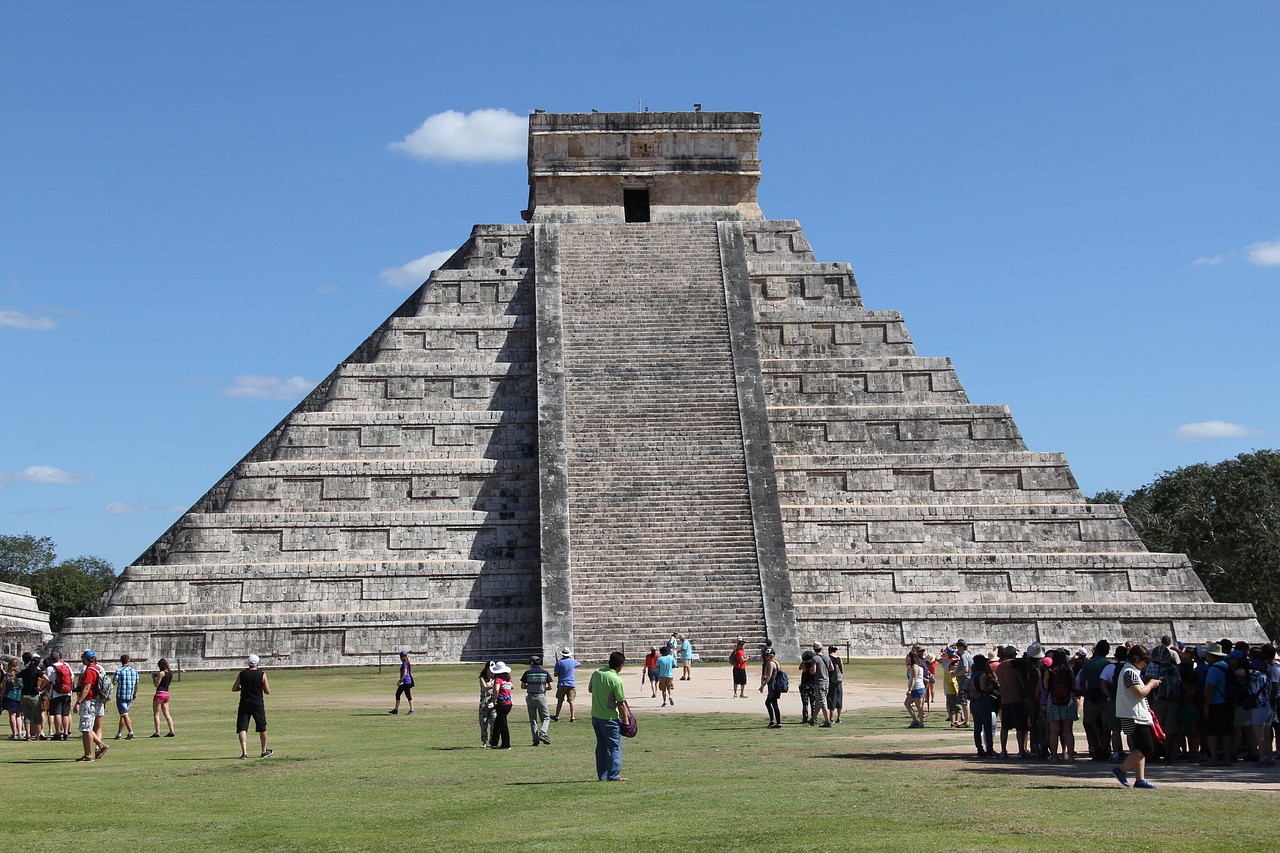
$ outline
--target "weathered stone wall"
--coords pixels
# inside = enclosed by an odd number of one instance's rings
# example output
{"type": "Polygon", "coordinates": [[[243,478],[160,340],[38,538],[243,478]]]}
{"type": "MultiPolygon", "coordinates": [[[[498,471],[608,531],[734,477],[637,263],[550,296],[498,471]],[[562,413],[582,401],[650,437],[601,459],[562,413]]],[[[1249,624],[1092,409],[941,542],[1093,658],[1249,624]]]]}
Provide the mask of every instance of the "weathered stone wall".
{"type": "Polygon", "coordinates": [[[424,659],[449,660],[521,655],[541,648],[532,242],[529,226],[480,226],[466,245],[136,563],[127,569],[93,616],[71,620],[63,635],[73,645],[92,645],[108,656],[126,651],[137,659],[179,658],[187,668],[231,665],[251,650],[273,664],[364,664],[405,647],[424,659]]]}
{"type": "Polygon", "coordinates": [[[53,636],[50,627],[50,613],[39,610],[37,602],[29,588],[7,583],[0,583],[0,654],[15,655],[38,648],[53,636]]]}

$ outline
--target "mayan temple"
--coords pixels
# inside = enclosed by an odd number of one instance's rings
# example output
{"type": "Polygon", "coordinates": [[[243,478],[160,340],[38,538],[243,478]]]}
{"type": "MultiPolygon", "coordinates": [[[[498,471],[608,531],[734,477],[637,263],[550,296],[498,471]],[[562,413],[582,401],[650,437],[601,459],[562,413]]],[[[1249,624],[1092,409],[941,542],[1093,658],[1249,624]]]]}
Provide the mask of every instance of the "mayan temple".
{"type": "Polygon", "coordinates": [[[403,647],[428,660],[510,659],[571,644],[580,659],[596,661],[620,646],[633,657],[674,630],[688,632],[704,659],[722,659],[739,635],[755,648],[767,636],[794,660],[800,641],[849,642],[855,655],[898,654],[910,643],[1085,643],[1098,639],[1264,637],[1250,606],[1211,602],[1185,556],[1147,553],[1120,507],[1086,504],[1062,454],[1028,451],[1006,406],[971,404],[948,358],[919,356],[898,312],[865,308],[849,264],[818,261],[797,221],[765,219],[757,203],[759,114],[698,112],[533,114],[529,130],[529,205],[520,224],[475,226],[468,242],[135,562],[89,612],[67,622],[61,644],[143,659],[176,658],[187,668],[231,666],[250,650],[272,665],[366,664],[403,647]]]}

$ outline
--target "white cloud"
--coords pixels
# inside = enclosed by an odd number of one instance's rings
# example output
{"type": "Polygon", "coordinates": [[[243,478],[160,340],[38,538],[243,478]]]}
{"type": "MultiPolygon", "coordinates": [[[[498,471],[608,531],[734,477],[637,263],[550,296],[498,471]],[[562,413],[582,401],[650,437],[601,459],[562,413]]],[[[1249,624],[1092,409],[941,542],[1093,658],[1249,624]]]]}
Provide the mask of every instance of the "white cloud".
{"type": "Polygon", "coordinates": [[[1245,437],[1264,434],[1261,430],[1254,429],[1243,425],[1220,421],[1209,421],[1181,425],[1171,432],[1173,436],[1184,441],[1194,441],[1245,437]]]}
{"type": "Polygon", "coordinates": [[[401,141],[387,144],[390,150],[402,152],[423,160],[450,162],[497,162],[522,160],[527,154],[528,117],[518,116],[504,109],[477,109],[468,114],[451,110],[429,116],[420,126],[401,141]]]}
{"type": "Polygon", "coordinates": [[[20,311],[7,309],[0,309],[0,328],[4,327],[33,330],[49,330],[57,328],[57,322],[50,317],[30,315],[20,311]]]}
{"type": "Polygon", "coordinates": [[[1257,242],[1245,248],[1246,257],[1251,263],[1261,266],[1275,266],[1280,265],[1280,238],[1271,241],[1257,242]]]}
{"type": "Polygon", "coordinates": [[[1193,263],[1194,266],[1207,265],[1215,266],[1223,263],[1227,256],[1221,254],[1211,257],[1204,257],[1196,259],[1193,263]]]}
{"type": "Polygon", "coordinates": [[[417,286],[426,280],[431,273],[452,256],[453,251],[447,250],[430,253],[400,266],[386,269],[380,273],[380,277],[389,285],[395,287],[417,286]]]}
{"type": "Polygon", "coordinates": [[[275,377],[248,375],[243,375],[236,378],[232,386],[221,389],[220,395],[258,399],[288,400],[300,398],[314,387],[314,383],[299,376],[295,376],[285,380],[275,377]]]}
{"type": "Polygon", "coordinates": [[[38,465],[29,467],[19,472],[0,472],[0,488],[12,483],[52,484],[56,485],[75,484],[89,481],[93,479],[93,474],[79,474],[67,471],[51,466],[38,465]]]}
{"type": "Polygon", "coordinates": [[[109,504],[105,507],[105,511],[110,514],[126,514],[144,512],[160,512],[171,513],[183,511],[186,508],[179,506],[158,506],[147,504],[133,504],[121,502],[114,502],[109,504]]]}

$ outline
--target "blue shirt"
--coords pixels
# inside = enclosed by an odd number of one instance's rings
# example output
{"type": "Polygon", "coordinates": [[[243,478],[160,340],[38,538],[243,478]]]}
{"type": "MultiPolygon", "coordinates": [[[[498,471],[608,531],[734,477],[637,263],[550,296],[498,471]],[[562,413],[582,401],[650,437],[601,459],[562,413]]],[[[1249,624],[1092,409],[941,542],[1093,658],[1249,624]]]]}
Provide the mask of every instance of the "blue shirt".
{"type": "Polygon", "coordinates": [[[1211,705],[1225,704],[1227,700],[1227,679],[1232,676],[1229,665],[1224,662],[1216,662],[1208,668],[1206,680],[1206,693],[1210,686],[1217,687],[1210,702],[1211,705]]]}
{"type": "Polygon", "coordinates": [[[114,676],[117,698],[123,701],[130,701],[135,698],[139,674],[131,665],[124,665],[117,670],[114,676]]]}
{"type": "Polygon", "coordinates": [[[674,657],[669,652],[660,656],[657,660],[658,678],[672,678],[674,667],[676,662],[674,657]]]}
{"type": "Polygon", "coordinates": [[[691,641],[685,638],[680,647],[680,658],[683,660],[691,660],[692,648],[691,641]]]}
{"type": "Polygon", "coordinates": [[[557,661],[554,666],[554,672],[558,687],[576,687],[575,669],[581,664],[570,656],[557,661]]]}

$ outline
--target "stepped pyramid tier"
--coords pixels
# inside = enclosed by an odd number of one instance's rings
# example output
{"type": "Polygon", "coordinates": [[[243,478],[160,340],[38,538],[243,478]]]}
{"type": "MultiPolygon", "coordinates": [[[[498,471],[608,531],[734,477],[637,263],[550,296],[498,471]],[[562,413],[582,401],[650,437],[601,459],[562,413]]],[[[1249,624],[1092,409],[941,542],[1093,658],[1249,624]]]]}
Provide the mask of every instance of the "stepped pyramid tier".
{"type": "Polygon", "coordinates": [[[1028,451],[1007,407],[971,404],[948,358],[919,356],[898,312],[865,308],[849,265],[817,262],[798,222],[764,219],[757,203],[759,114],[694,112],[531,115],[527,224],[477,226],[466,244],[80,616],[65,626],[62,642],[142,659],[177,658],[188,668],[232,666],[249,649],[276,665],[364,664],[406,647],[427,660],[513,659],[570,645],[581,660],[600,660],[619,647],[634,659],[675,630],[690,635],[704,659],[720,659],[740,637],[753,648],[768,637],[790,659],[808,642],[849,643],[855,654],[899,654],[912,643],[1087,643],[1097,639],[1264,637],[1249,605],[1212,603],[1185,556],[1147,553],[1120,507],[1086,504],[1062,455],[1028,451]]]}
{"type": "Polygon", "coordinates": [[[22,652],[36,650],[53,637],[50,627],[50,613],[39,610],[36,599],[29,588],[7,583],[0,583],[0,654],[17,656],[22,652]]]}

